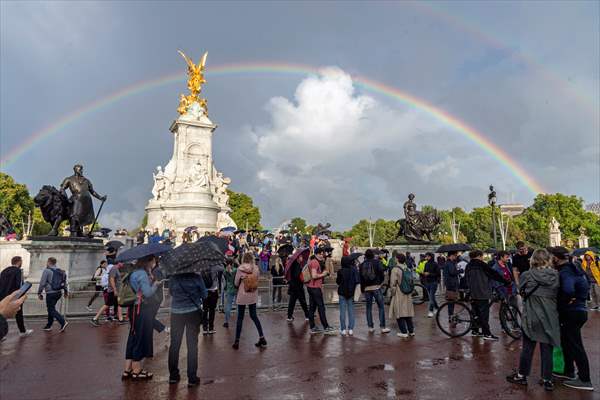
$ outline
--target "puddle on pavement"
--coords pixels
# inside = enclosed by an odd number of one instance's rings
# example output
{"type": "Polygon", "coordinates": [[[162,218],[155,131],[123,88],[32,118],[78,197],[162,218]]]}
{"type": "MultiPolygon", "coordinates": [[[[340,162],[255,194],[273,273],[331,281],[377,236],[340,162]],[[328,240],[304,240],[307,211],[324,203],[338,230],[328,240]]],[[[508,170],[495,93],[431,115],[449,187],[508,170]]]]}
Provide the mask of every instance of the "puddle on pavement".
{"type": "Polygon", "coordinates": [[[448,363],[449,359],[448,357],[444,358],[440,358],[430,359],[421,360],[417,361],[417,366],[422,369],[430,369],[436,366],[443,365],[447,363],[448,363]]]}
{"type": "Polygon", "coordinates": [[[395,369],[393,365],[389,364],[376,364],[378,365],[374,365],[367,367],[367,370],[371,370],[371,371],[375,370],[394,371],[395,371],[395,369]]]}

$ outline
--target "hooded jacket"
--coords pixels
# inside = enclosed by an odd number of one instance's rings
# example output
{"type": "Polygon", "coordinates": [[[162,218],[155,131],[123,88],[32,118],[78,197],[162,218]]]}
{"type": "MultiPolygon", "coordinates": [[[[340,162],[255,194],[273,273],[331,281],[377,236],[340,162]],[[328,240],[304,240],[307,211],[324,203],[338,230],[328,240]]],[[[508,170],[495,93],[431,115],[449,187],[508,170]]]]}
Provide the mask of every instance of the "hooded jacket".
{"type": "Polygon", "coordinates": [[[491,288],[490,281],[494,280],[499,282],[506,283],[506,282],[501,274],[494,270],[488,264],[481,260],[477,259],[472,259],[467,265],[465,275],[470,291],[470,297],[474,300],[489,300],[491,296],[491,288]]]}
{"type": "Polygon", "coordinates": [[[453,291],[457,291],[459,287],[459,272],[457,268],[457,262],[450,259],[448,259],[445,264],[443,270],[444,282],[447,290],[453,291]]]}
{"type": "Polygon", "coordinates": [[[236,300],[236,304],[241,305],[245,305],[256,304],[258,300],[258,289],[252,292],[246,292],[245,287],[243,283],[242,276],[247,276],[251,274],[255,275],[258,280],[259,273],[259,269],[257,265],[253,264],[241,264],[236,273],[235,280],[235,284],[238,288],[237,296],[236,300]]]}
{"type": "Polygon", "coordinates": [[[600,266],[596,258],[595,254],[591,251],[587,251],[584,255],[592,258],[592,261],[588,263],[585,257],[582,263],[582,267],[590,279],[592,283],[600,284],[600,266]]]}
{"type": "Polygon", "coordinates": [[[575,311],[587,311],[586,302],[589,290],[589,284],[584,271],[575,265],[569,262],[568,262],[559,266],[560,284],[560,288],[558,298],[558,309],[559,313],[565,313],[575,311]]]}
{"type": "Polygon", "coordinates": [[[523,331],[527,337],[536,342],[549,344],[555,347],[560,347],[560,328],[557,307],[557,299],[559,288],[559,272],[552,268],[544,268],[542,269],[534,268],[524,272],[520,277],[519,291],[524,295],[523,312],[521,324],[523,331]]]}
{"type": "Polygon", "coordinates": [[[200,275],[195,273],[172,275],[169,280],[169,290],[171,297],[171,312],[175,314],[182,314],[196,311],[201,309],[202,302],[207,296],[207,292],[204,281],[200,275]]]}
{"type": "Polygon", "coordinates": [[[358,273],[358,269],[354,266],[353,262],[348,255],[341,258],[341,269],[337,271],[336,283],[338,284],[338,288],[337,292],[339,296],[343,296],[345,298],[353,298],[356,286],[360,284],[360,277],[358,273]]]}

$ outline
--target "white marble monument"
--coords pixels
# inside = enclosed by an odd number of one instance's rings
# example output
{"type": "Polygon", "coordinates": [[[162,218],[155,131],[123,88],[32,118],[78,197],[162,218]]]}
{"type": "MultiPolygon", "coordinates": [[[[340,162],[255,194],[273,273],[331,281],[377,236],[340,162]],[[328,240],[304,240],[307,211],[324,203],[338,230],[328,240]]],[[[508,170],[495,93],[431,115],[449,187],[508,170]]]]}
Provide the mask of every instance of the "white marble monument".
{"type": "Polygon", "coordinates": [[[549,239],[550,245],[551,247],[560,246],[562,241],[562,235],[560,229],[560,225],[558,221],[553,217],[549,225],[550,230],[549,231],[549,239]]]}
{"type": "Polygon", "coordinates": [[[578,238],[579,249],[580,248],[585,248],[589,247],[589,238],[586,234],[586,230],[584,227],[580,227],[579,232],[580,230],[580,235],[578,238]]]}
{"type": "Polygon", "coordinates": [[[207,114],[206,100],[199,97],[202,85],[205,81],[203,75],[206,53],[197,66],[182,53],[188,64],[188,84],[191,94],[187,96],[181,95],[178,119],[173,122],[170,129],[174,137],[174,145],[172,157],[165,167],[158,166],[154,175],[153,198],[149,201],[146,209],[148,216],[147,230],[157,228],[161,232],[165,229],[175,230],[179,241],[186,227],[196,226],[199,232],[214,232],[226,226],[236,226],[229,214],[231,210],[228,205],[227,187],[232,182],[214,167],[212,155],[212,136],[217,126],[209,118],[207,114]]]}

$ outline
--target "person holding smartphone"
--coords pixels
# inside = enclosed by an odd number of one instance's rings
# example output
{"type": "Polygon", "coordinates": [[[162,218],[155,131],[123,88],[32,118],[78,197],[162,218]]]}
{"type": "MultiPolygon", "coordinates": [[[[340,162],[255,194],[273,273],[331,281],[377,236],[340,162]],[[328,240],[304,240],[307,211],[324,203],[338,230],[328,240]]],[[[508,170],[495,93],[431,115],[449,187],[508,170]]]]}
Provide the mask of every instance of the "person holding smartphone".
{"type": "MultiPolygon", "coordinates": [[[[22,274],[22,259],[19,255],[11,258],[11,266],[4,269],[0,275],[0,300],[3,299],[21,287],[23,283],[22,274]]],[[[27,337],[33,333],[33,329],[26,329],[24,322],[24,319],[22,307],[20,307],[15,316],[16,321],[20,337],[27,337]]]]}

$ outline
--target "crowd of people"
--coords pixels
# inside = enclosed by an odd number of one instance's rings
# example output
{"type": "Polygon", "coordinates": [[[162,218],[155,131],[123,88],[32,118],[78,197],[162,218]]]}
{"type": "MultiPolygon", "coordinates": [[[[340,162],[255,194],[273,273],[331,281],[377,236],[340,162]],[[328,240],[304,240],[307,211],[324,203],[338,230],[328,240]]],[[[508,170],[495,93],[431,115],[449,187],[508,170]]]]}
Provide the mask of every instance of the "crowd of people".
{"type": "MultiPolygon", "coordinates": [[[[281,244],[275,252],[275,243],[267,239],[257,249],[233,235],[226,235],[228,243],[224,256],[225,261],[201,273],[187,273],[168,276],[168,292],[171,298],[169,328],[157,319],[166,280],[159,267],[160,256],[148,253],[132,264],[125,264],[115,261],[116,249],[107,248],[106,259],[98,267],[93,278],[97,291],[88,301],[89,310],[102,291],[104,303],[91,320],[93,327],[99,326],[101,316],[130,324],[122,380],[148,380],[154,375],[144,368],[143,361],[153,356],[153,332],[167,332],[169,343],[168,367],[170,384],[179,382],[179,354],[184,332],[187,346],[187,379],[189,387],[198,385],[198,342],[200,331],[204,336],[215,335],[215,314],[220,297],[224,306],[224,328],[229,328],[232,311],[236,307],[235,338],[231,348],[239,350],[246,308],[257,332],[256,348],[265,349],[268,344],[257,311],[259,279],[270,272],[275,287],[288,286],[287,323],[294,323],[295,303],[299,302],[311,334],[354,336],[356,318],[355,303],[364,297],[367,328],[370,334],[375,332],[373,308],[375,302],[380,335],[392,332],[386,320],[395,321],[400,339],[408,339],[416,335],[415,310],[413,300],[416,281],[423,284],[428,304],[426,317],[433,318],[439,309],[438,292],[442,288],[449,306],[448,315],[453,315],[454,300],[470,301],[474,316],[471,335],[484,340],[499,340],[490,329],[489,316],[492,293],[498,293],[522,312],[522,349],[517,370],[506,379],[513,384],[525,385],[530,374],[534,348],[539,344],[541,355],[541,386],[550,391],[558,378],[567,387],[593,391],[588,360],[581,334],[589,310],[600,311],[600,266],[596,255],[588,251],[581,260],[562,247],[532,250],[519,241],[515,254],[500,250],[487,262],[482,251],[475,250],[462,254],[453,250],[437,257],[432,253],[420,255],[418,263],[411,254],[381,249],[368,249],[362,254],[344,249],[340,267],[335,273],[331,260],[332,248],[324,241],[305,242],[281,244]],[[327,318],[323,288],[326,280],[337,285],[339,304],[339,327],[335,327],[327,318]],[[121,298],[124,284],[134,293],[126,307],[121,298]],[[565,367],[558,372],[552,363],[558,356],[565,367]],[[126,309],[126,319],[121,306],[126,309]]],[[[55,259],[49,258],[37,293],[42,300],[44,291],[49,320],[43,330],[51,331],[54,320],[58,322],[62,333],[69,324],[55,307],[62,295],[69,296],[65,272],[57,267],[55,259]]],[[[15,309],[12,294],[22,283],[21,258],[14,257],[10,268],[5,269],[0,276],[0,295],[5,298],[0,304],[15,309]]],[[[21,337],[33,333],[25,328],[21,308],[16,306],[16,311],[0,311],[0,334],[7,318],[15,315],[21,337]]],[[[281,290],[273,290],[273,300],[282,301],[281,290]]]]}

